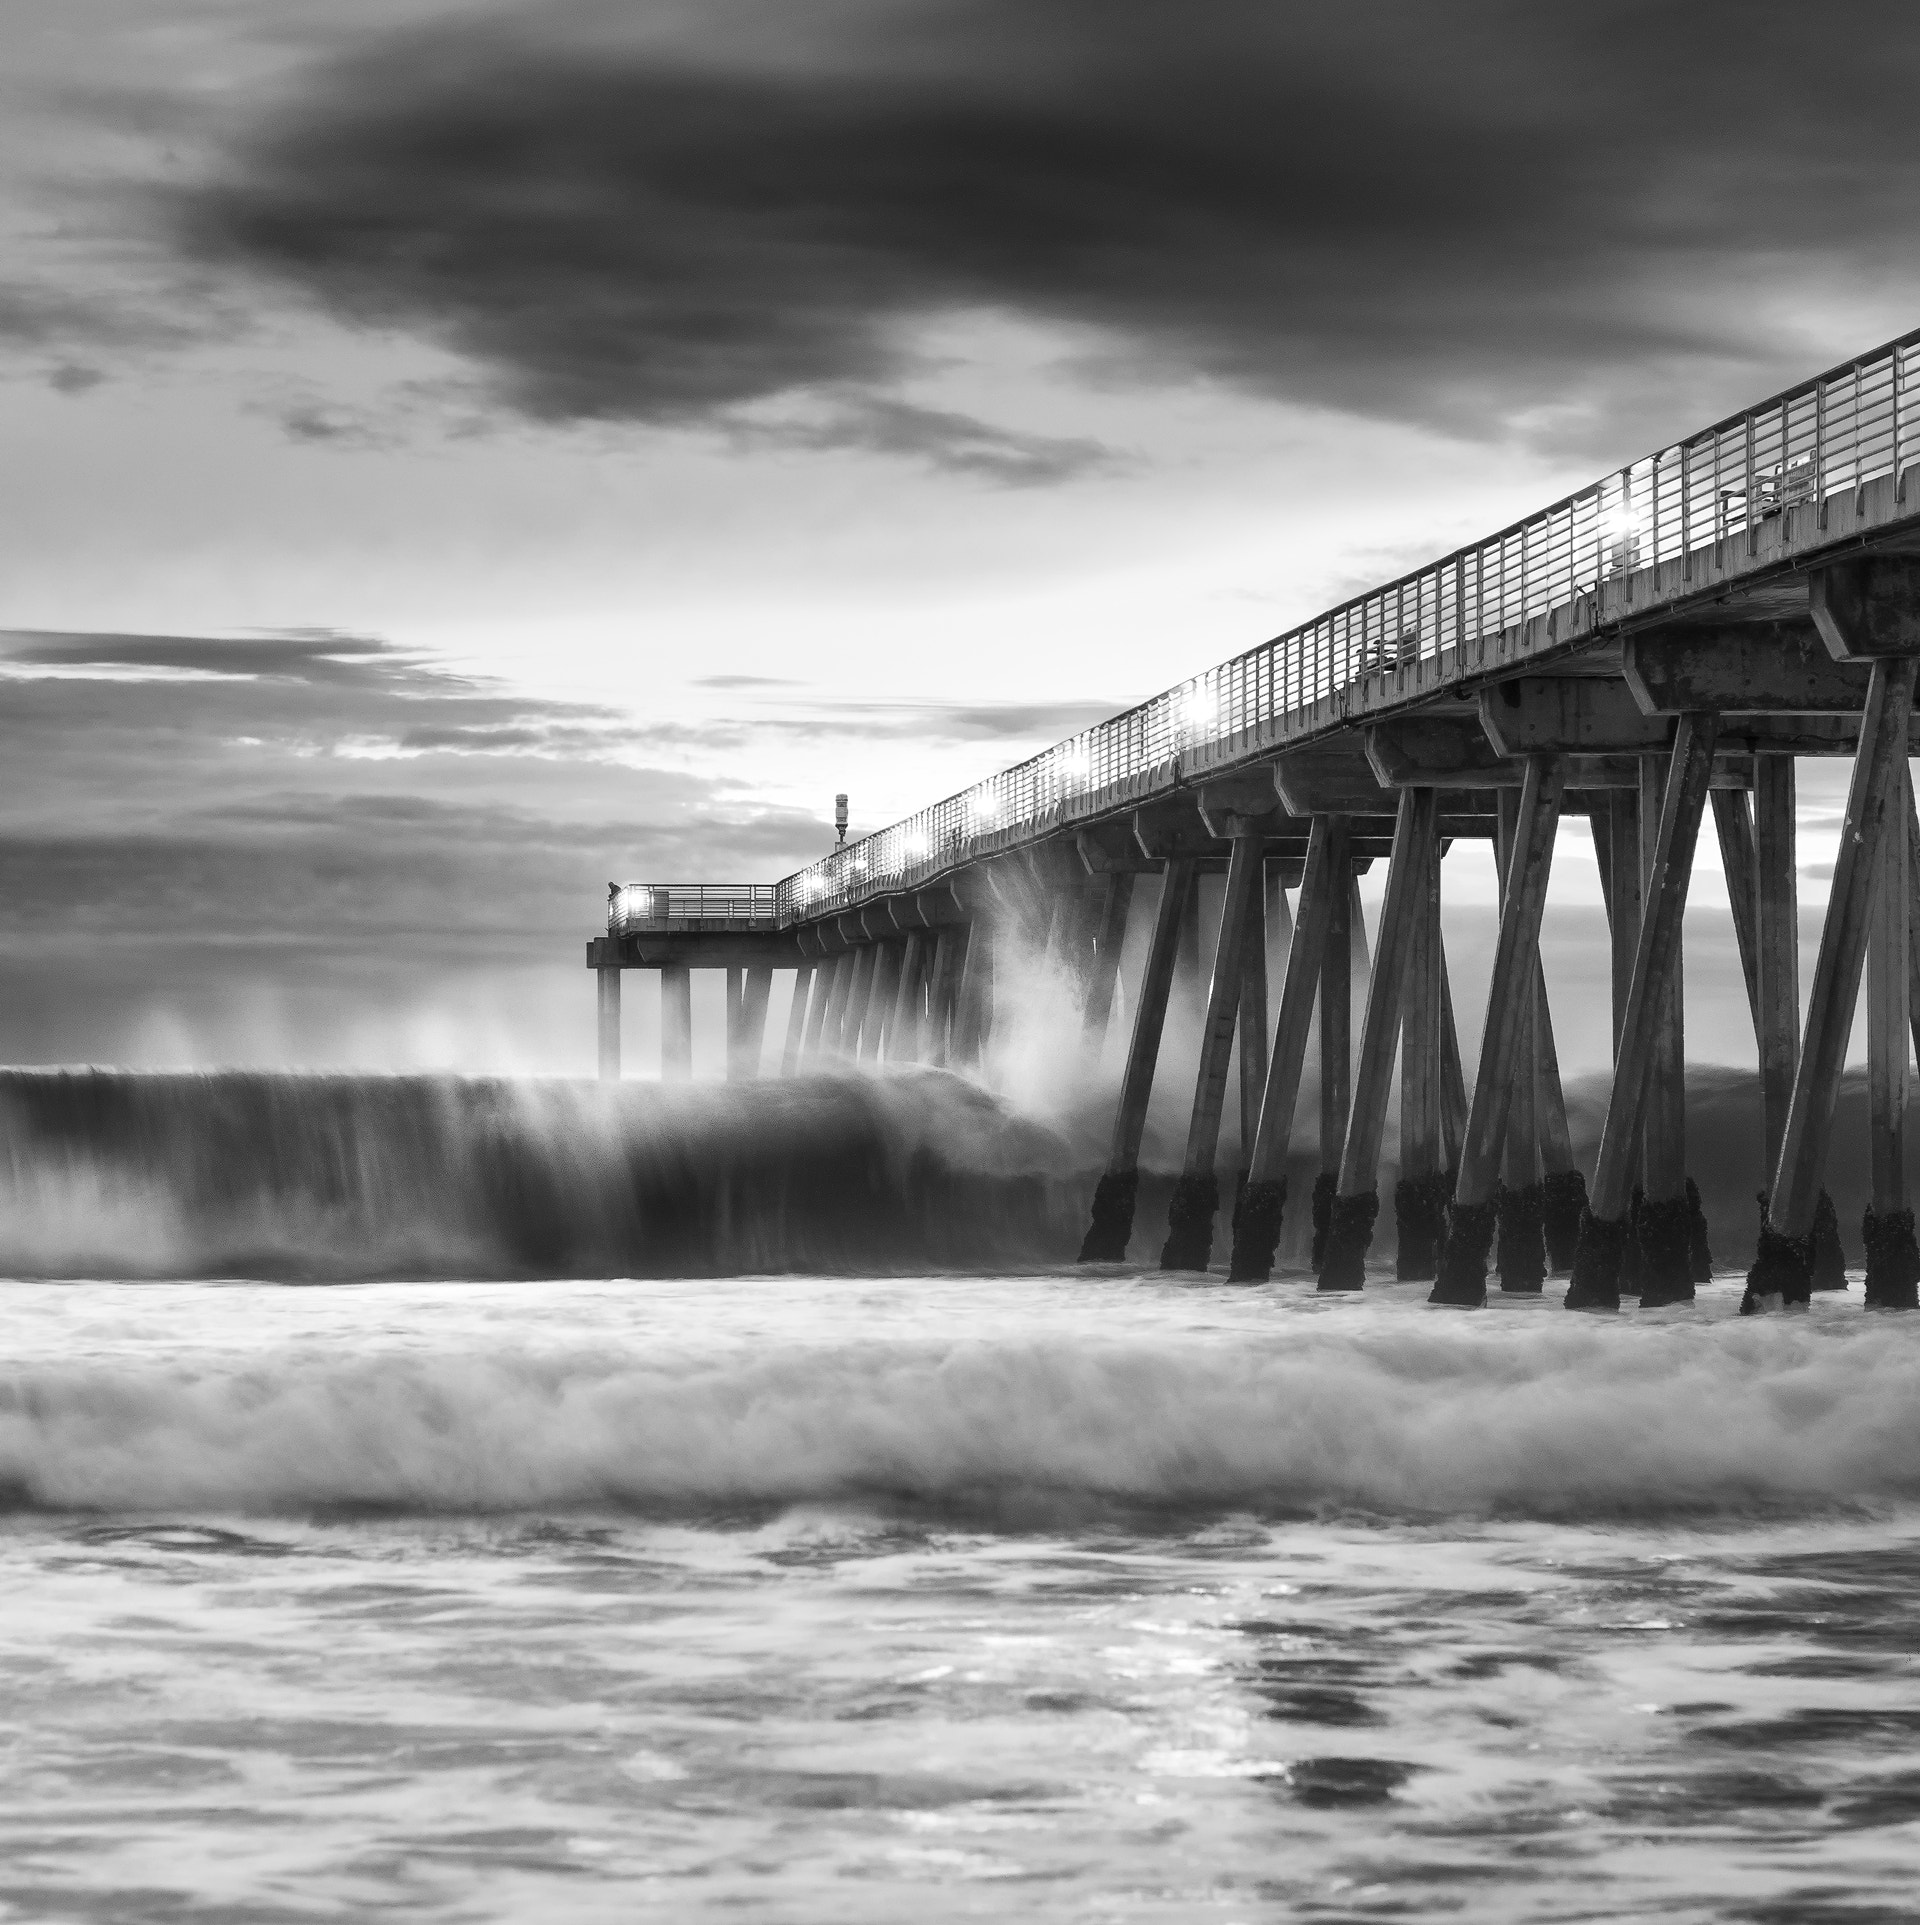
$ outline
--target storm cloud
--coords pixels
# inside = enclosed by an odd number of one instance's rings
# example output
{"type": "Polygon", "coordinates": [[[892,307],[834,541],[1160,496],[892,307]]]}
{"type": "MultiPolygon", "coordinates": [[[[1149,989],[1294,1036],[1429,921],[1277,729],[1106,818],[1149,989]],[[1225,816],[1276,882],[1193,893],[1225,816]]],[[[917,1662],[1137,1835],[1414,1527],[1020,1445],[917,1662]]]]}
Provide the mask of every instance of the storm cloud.
{"type": "Polygon", "coordinates": [[[697,10],[540,8],[538,21],[466,16],[391,37],[305,73],[292,97],[234,137],[220,170],[171,204],[174,231],[189,256],[294,284],[341,317],[430,335],[479,364],[506,405],[538,418],[701,426],[927,454],[1008,481],[1080,473],[1100,450],[909,403],[902,386],[933,364],[928,331],[969,317],[1040,325],[1083,381],[1216,382],[1251,394],[1477,434],[1631,441],[1668,415],[1802,374],[1829,294],[1920,279],[1883,237],[1908,233],[1919,180],[1920,14],[1899,0],[1815,12],[1777,0],[1603,0],[1577,9],[1503,0],[1368,0],[1322,9],[1252,0],[927,0],[801,9],[719,0],[697,10]]]}

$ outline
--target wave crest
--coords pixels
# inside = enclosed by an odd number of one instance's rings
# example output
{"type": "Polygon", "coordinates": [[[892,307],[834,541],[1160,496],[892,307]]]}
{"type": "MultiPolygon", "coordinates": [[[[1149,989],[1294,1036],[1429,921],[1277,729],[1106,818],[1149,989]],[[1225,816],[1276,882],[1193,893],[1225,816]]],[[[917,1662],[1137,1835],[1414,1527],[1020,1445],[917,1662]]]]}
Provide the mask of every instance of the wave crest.
{"type": "Polygon", "coordinates": [[[578,1507],[680,1513],[838,1501],[898,1501],[943,1511],[1034,1502],[1278,1511],[1335,1506],[1404,1517],[1468,1513],[1575,1516],[1827,1505],[1920,1497],[1920,1351],[1880,1320],[1839,1331],[1809,1325],[1535,1326],[1511,1335],[1478,1325],[1357,1332],[1302,1318],[1284,1339],[1111,1343],[979,1341],[625,1356],[393,1355],[347,1361],[284,1355],[245,1369],[34,1368],[0,1381],[0,1480],[22,1505],[60,1510],[304,1512],[341,1506],[466,1513],[578,1507]]]}

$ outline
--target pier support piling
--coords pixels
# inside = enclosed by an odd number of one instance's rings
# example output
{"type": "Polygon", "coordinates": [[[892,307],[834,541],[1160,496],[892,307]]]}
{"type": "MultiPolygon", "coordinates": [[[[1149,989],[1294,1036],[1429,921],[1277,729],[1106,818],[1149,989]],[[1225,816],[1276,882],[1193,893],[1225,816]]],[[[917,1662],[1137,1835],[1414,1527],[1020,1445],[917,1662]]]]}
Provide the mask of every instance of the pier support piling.
{"type": "MultiPolygon", "coordinates": [[[[1565,1302],[1570,1310],[1618,1310],[1635,1175],[1640,1161],[1642,1122],[1657,1055],[1665,1039],[1666,1001],[1674,978],[1693,857],[1712,771],[1719,716],[1710,710],[1679,715],[1662,793],[1616,1055],[1615,1074],[1594,1175],[1565,1302]]],[[[1624,866],[1618,859],[1624,838],[1617,813],[1614,820],[1616,928],[1623,916],[1624,866]]],[[[1682,1173],[1678,1200],[1682,1265],[1686,1248],[1687,1204],[1682,1173]]]]}
{"type": "MultiPolygon", "coordinates": [[[[1661,998],[1642,1120],[1642,1202],[1637,1223],[1641,1306],[1649,1308],[1693,1299],[1696,1195],[1690,1191],[1686,1154],[1684,1004],[1684,924],[1683,920],[1661,998]]],[[[1659,824],[1668,772],[1665,755],[1643,754],[1639,759],[1639,803],[1643,888],[1651,889],[1657,850],[1659,824]]]]}
{"type": "Polygon", "coordinates": [[[1316,1273],[1322,1268],[1350,1112],[1352,1064],[1351,1018],[1355,936],[1362,923],[1350,858],[1337,882],[1326,926],[1319,989],[1319,1161],[1311,1203],[1312,1239],[1310,1261],[1316,1273]]]}
{"type": "Polygon", "coordinates": [[[679,1081],[691,1080],[692,1072],[691,970],[687,965],[667,964],[660,969],[661,999],[661,1073],[664,1080],[679,1081]]]}
{"type": "Polygon", "coordinates": [[[1098,907],[1083,1007],[1083,1040],[1088,1059],[1097,1062],[1105,1041],[1110,1021],[1120,961],[1132,899],[1135,877],[1131,871],[1114,871],[1105,876],[1105,894],[1098,907]]]}
{"type": "Polygon", "coordinates": [[[1312,819],[1298,909],[1286,955],[1280,999],[1258,1119],[1247,1160],[1247,1178],[1235,1229],[1229,1276],[1232,1281],[1257,1282],[1269,1279],[1286,1203],[1286,1153],[1303,1072],[1316,992],[1327,972],[1336,905],[1345,905],[1350,862],[1346,817],[1318,815],[1312,819]]]}
{"type": "Polygon", "coordinates": [[[792,998],[789,1007],[780,1063],[780,1075],[790,1077],[798,1072],[805,1045],[806,1029],[818,974],[814,964],[803,961],[796,970],[792,998]]]}
{"type": "Polygon", "coordinates": [[[1265,843],[1257,828],[1235,834],[1217,935],[1183,1167],[1170,1204],[1168,1234],[1160,1255],[1163,1270],[1204,1270],[1210,1260],[1214,1219],[1218,1209],[1217,1148],[1234,1034],[1240,1012],[1243,978],[1249,951],[1249,932],[1260,920],[1265,843]]]}
{"type": "MultiPolygon", "coordinates": [[[[601,1080],[616,1081],[621,1079],[621,968],[616,964],[597,968],[597,1013],[598,1075],[601,1080]]],[[[614,937],[602,938],[602,954],[613,947],[614,937]]]]}
{"type": "Polygon", "coordinates": [[[1364,1262],[1378,1211],[1378,1161],[1415,928],[1425,913],[1428,863],[1438,860],[1436,790],[1410,787],[1400,792],[1387,886],[1366,1006],[1351,1111],[1319,1276],[1321,1292],[1356,1290],[1364,1285],[1364,1262]]]}
{"type": "MultiPolygon", "coordinates": [[[[1495,1267],[1503,1293],[1539,1294],[1547,1269],[1540,1147],[1538,1023],[1541,975],[1536,949],[1529,968],[1524,965],[1511,1016],[1518,1040],[1508,1104],[1500,1183],[1496,1196],[1495,1267]]],[[[1502,911],[1512,882],[1520,797],[1508,790],[1498,797],[1497,857],[1502,911]]]]}
{"type": "Polygon", "coordinates": [[[1558,756],[1528,755],[1515,820],[1479,1062],[1456,1179],[1447,1235],[1430,1303],[1469,1308],[1485,1302],[1487,1263],[1496,1230],[1496,1196],[1515,1077],[1523,1062],[1530,1077],[1534,1069],[1530,996],[1523,993],[1536,982],[1538,938],[1563,795],[1563,772],[1558,756]]]}
{"type": "MultiPolygon", "coordinates": [[[[1833,1110],[1859,992],[1889,813],[1903,808],[1908,725],[1915,678],[1915,658],[1909,655],[1874,660],[1787,1121],[1755,1262],[1749,1275],[1742,1313],[1806,1304],[1811,1291],[1812,1233],[1833,1110]]],[[[1818,577],[1814,605],[1820,611],[1818,577]]]]}
{"type": "Polygon", "coordinates": [[[1414,936],[1402,1013],[1400,1051],[1401,1079],[1399,1173],[1395,1191],[1396,1276],[1399,1281],[1430,1281],[1435,1274],[1449,1193],[1444,1157],[1441,992],[1441,864],[1436,847],[1429,862],[1414,936]]]}
{"type": "Polygon", "coordinates": [[[1905,1164],[1906,1121],[1909,1096],[1909,964],[1908,839],[1911,808],[1909,764],[1903,753],[1892,777],[1898,794],[1884,827],[1868,955],[1869,1043],[1869,1097],[1872,1197],[1862,1225],[1866,1247],[1865,1302],[1871,1308],[1912,1309],[1919,1307],[1920,1260],[1905,1164]]]}
{"type": "Polygon", "coordinates": [[[1167,860],[1119,1096],[1106,1171],[1099,1180],[1079,1258],[1081,1262],[1124,1262],[1132,1232],[1138,1184],[1138,1159],[1187,907],[1194,881],[1195,858],[1178,855],[1167,860]]]}

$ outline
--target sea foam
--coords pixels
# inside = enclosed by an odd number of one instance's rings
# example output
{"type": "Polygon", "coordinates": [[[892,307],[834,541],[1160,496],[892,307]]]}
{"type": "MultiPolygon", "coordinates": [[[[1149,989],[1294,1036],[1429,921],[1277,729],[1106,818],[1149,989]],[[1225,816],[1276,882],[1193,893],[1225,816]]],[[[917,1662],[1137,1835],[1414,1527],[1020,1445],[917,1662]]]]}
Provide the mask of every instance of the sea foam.
{"type": "Polygon", "coordinates": [[[1334,1317],[1288,1318],[1284,1335],[1113,1342],[1025,1338],[509,1355],[498,1350],[337,1358],[300,1350],[210,1364],[31,1366],[0,1379],[0,1483],[27,1508],[301,1513],[338,1506],[469,1513],[577,1506],[681,1514],[812,1503],[890,1502],[950,1513],[1034,1503],[1254,1510],[1355,1509],[1404,1517],[1468,1513],[1566,1517],[1810,1508],[1920,1497],[1920,1330],[1890,1320],[1632,1325],[1531,1315],[1517,1320],[1443,1318],[1408,1307],[1360,1326],[1334,1317]]]}

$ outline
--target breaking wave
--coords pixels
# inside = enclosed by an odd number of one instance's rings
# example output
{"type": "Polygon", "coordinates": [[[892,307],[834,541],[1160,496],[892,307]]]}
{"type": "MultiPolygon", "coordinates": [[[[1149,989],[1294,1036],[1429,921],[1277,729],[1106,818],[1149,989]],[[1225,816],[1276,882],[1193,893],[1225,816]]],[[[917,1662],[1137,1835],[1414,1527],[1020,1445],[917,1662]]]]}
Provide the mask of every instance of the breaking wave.
{"type": "Polygon", "coordinates": [[[1027,1266],[1072,1256],[1084,1185],[1065,1182],[1063,1145],[967,1080],[935,1071],[706,1085],[246,1073],[11,1072],[0,1073],[0,1271],[10,1275],[169,1278],[240,1275],[321,1280],[379,1277],[665,1276],[1027,1266]]]}
{"type": "Polygon", "coordinates": [[[957,1514],[1043,1505],[1571,1517],[1803,1509],[1920,1498],[1920,1331],[1894,1321],[1630,1325],[1427,1319],[1354,1328],[1344,1318],[1290,1317],[1285,1337],[1120,1343],[992,1340],[550,1355],[404,1353],[348,1360],[288,1352],[243,1366],[35,1367],[0,1376],[0,1483],[18,1506],[127,1512],[179,1509],[305,1514],[343,1507],[446,1513],[605,1507],[676,1515],[863,1500],[957,1514]]]}

